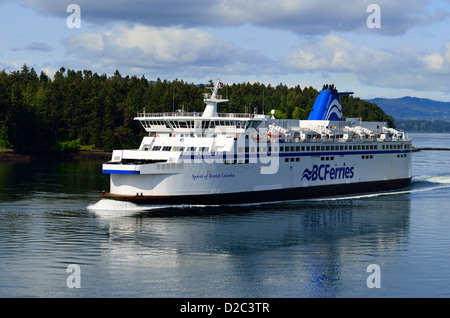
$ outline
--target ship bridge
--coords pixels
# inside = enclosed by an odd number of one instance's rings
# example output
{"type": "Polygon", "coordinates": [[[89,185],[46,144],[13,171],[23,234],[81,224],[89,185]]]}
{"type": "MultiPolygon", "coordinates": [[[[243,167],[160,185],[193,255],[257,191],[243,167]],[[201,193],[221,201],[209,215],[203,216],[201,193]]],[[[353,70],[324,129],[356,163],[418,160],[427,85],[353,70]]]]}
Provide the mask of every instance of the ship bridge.
{"type": "Polygon", "coordinates": [[[171,137],[175,136],[190,137],[203,137],[221,135],[230,135],[237,136],[246,132],[251,128],[256,129],[264,120],[268,119],[268,116],[246,113],[217,113],[217,104],[228,101],[228,99],[224,99],[218,94],[218,90],[224,85],[218,79],[214,87],[207,87],[212,90],[211,94],[204,94],[204,101],[206,105],[204,112],[184,112],[184,110],[179,110],[175,112],[153,113],[145,113],[147,112],[138,113],[134,119],[139,121],[144,128],[149,134],[149,136],[162,136],[171,137]]]}
{"type": "Polygon", "coordinates": [[[233,134],[235,135],[245,133],[248,129],[252,128],[256,129],[265,118],[263,115],[235,113],[220,113],[213,117],[203,117],[202,113],[187,113],[181,112],[163,113],[139,113],[134,119],[139,121],[150,136],[167,136],[171,137],[175,134],[177,136],[182,134],[187,136],[198,137],[221,134],[233,134]]]}

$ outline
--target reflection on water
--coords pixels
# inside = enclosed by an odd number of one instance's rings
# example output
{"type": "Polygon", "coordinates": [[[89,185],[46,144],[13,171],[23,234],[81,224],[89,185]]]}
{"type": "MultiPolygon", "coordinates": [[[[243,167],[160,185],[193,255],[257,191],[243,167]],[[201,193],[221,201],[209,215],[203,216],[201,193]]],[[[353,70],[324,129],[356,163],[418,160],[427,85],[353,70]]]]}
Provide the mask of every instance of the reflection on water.
{"type": "MultiPolygon", "coordinates": [[[[113,251],[114,255],[129,261],[129,266],[148,267],[148,271],[154,271],[155,261],[162,259],[166,273],[176,273],[186,279],[191,276],[196,277],[198,270],[210,281],[219,283],[228,274],[238,275],[236,282],[248,282],[250,290],[258,296],[314,296],[339,296],[347,266],[352,266],[355,256],[364,263],[370,260],[373,256],[395,250],[405,243],[408,228],[410,207],[408,198],[401,200],[397,198],[388,200],[377,198],[356,200],[324,201],[308,201],[278,204],[213,207],[169,207],[147,208],[137,211],[139,207],[128,204],[129,216],[111,217],[100,210],[100,217],[109,227],[109,239],[102,244],[103,251],[113,251]],[[277,285],[287,285],[277,291],[277,285]],[[177,270],[183,270],[182,275],[177,270]]],[[[199,290],[190,290],[185,293],[194,292],[201,296],[208,296],[199,290]]],[[[104,208],[108,205],[115,206],[116,202],[102,202],[104,208]]],[[[238,286],[229,286],[232,297],[238,286]]],[[[359,272],[364,273],[365,265],[359,264],[359,272]]],[[[365,285],[365,278],[360,275],[360,284],[365,285]]]]}
{"type": "MultiPolygon", "coordinates": [[[[409,200],[398,200],[398,198],[389,200],[376,198],[369,200],[345,200],[336,202],[324,201],[313,201],[253,206],[197,207],[167,207],[151,208],[140,211],[132,211],[131,217],[115,217],[109,218],[111,236],[123,229],[128,233],[138,233],[140,238],[146,237],[145,242],[149,243],[148,247],[153,247],[152,242],[158,242],[165,237],[170,238],[170,243],[174,250],[181,251],[187,244],[190,251],[202,252],[237,253],[242,250],[258,251],[268,249],[309,243],[314,241],[337,240],[348,237],[373,233],[380,235],[380,242],[384,242],[382,236],[393,231],[405,229],[408,224],[409,200]]],[[[159,248],[157,243],[154,247],[159,248]]]]}
{"type": "Polygon", "coordinates": [[[40,197],[46,196],[50,199],[56,196],[65,196],[72,197],[75,195],[85,196],[86,195],[92,196],[92,191],[99,193],[104,189],[109,188],[109,179],[107,175],[101,174],[101,166],[102,162],[97,160],[74,161],[62,160],[37,160],[29,162],[0,162],[0,201],[13,201],[31,198],[36,194],[40,197]]]}
{"type": "Polygon", "coordinates": [[[386,193],[282,203],[217,206],[139,206],[130,203],[99,199],[98,194],[109,185],[108,175],[101,175],[101,162],[39,161],[28,163],[0,163],[0,297],[333,297],[372,297],[421,296],[426,286],[426,295],[450,295],[446,285],[441,285],[442,277],[449,277],[447,250],[450,245],[448,219],[445,207],[449,202],[450,176],[447,165],[433,162],[437,154],[415,153],[414,162],[415,172],[412,184],[408,189],[386,193]],[[377,290],[368,289],[366,266],[377,263],[382,269],[382,288],[377,290]],[[80,265],[82,281],[80,290],[66,287],[67,268],[71,264],[80,265]]]}

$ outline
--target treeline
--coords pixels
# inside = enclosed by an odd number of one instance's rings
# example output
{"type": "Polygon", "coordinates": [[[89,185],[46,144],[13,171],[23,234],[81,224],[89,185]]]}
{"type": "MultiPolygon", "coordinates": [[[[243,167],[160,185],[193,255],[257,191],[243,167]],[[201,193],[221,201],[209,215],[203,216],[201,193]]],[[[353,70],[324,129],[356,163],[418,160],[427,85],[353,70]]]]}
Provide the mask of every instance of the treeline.
{"type": "MultiPolygon", "coordinates": [[[[20,70],[7,73],[4,69],[0,74],[0,147],[12,148],[17,152],[27,153],[49,151],[64,151],[77,149],[82,145],[88,145],[92,148],[106,150],[137,147],[145,133],[138,122],[133,120],[137,112],[167,112],[179,110],[202,112],[204,108],[203,93],[207,92],[204,84],[197,85],[179,80],[169,81],[159,79],[152,81],[144,77],[122,76],[117,70],[113,76],[101,75],[87,70],[79,71],[62,68],[51,78],[42,72],[38,75],[34,69],[24,65],[20,70]]],[[[291,87],[281,84],[274,86],[257,83],[241,83],[223,86],[221,94],[231,102],[219,104],[218,112],[254,112],[270,114],[271,109],[276,109],[275,117],[280,118],[307,119],[319,91],[311,87],[300,88],[300,86],[291,87]]],[[[357,98],[347,96],[342,98],[343,111],[346,117],[358,117],[368,120],[387,121],[393,126],[393,120],[376,105],[357,98]]]]}
{"type": "Polygon", "coordinates": [[[431,133],[450,133],[450,121],[434,120],[396,120],[395,122],[398,129],[408,132],[431,133]]]}

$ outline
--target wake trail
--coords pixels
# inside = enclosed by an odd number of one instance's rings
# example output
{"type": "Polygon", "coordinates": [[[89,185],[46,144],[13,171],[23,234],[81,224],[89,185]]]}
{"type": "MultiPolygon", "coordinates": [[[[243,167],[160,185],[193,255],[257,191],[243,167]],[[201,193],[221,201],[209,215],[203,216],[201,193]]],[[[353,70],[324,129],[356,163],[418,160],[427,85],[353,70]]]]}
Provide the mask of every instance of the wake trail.
{"type": "Polygon", "coordinates": [[[323,198],[319,199],[314,199],[311,201],[330,201],[345,200],[358,199],[378,197],[385,196],[391,196],[424,192],[429,192],[441,189],[450,188],[450,176],[445,175],[443,176],[422,176],[414,177],[409,187],[403,190],[381,192],[352,195],[340,197],[323,198]]]}

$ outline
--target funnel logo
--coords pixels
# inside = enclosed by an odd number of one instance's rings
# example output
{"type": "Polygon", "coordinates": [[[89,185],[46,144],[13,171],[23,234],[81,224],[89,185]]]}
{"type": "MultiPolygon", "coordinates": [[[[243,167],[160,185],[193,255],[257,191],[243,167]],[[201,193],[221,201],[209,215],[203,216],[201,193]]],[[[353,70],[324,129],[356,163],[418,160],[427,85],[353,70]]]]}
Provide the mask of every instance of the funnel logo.
{"type": "Polygon", "coordinates": [[[322,180],[333,180],[352,179],[354,176],[354,167],[346,167],[344,162],[343,167],[337,167],[331,168],[329,164],[323,165],[325,164],[319,165],[314,165],[311,171],[307,167],[302,174],[302,178],[301,180],[305,179],[309,181],[316,181],[317,179],[322,180]]]}
{"type": "Polygon", "coordinates": [[[343,115],[339,101],[336,99],[334,99],[332,103],[329,105],[328,110],[326,115],[325,120],[329,120],[342,121],[343,119],[343,115]]]}

